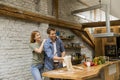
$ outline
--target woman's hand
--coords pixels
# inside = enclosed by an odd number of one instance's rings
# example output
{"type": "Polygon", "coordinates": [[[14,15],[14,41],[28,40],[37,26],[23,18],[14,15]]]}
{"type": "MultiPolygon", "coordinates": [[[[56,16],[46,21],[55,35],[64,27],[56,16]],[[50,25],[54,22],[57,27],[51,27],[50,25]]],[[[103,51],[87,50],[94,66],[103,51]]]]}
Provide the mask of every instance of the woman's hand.
{"type": "Polygon", "coordinates": [[[43,39],[42,43],[44,43],[46,40],[47,39],[43,39]]]}

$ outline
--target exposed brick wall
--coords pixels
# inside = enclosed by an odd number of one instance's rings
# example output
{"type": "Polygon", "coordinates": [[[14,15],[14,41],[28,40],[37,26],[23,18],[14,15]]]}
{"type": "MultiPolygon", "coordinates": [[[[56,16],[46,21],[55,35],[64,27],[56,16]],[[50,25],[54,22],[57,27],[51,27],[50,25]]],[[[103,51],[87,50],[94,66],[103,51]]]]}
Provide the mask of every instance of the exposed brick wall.
{"type": "Polygon", "coordinates": [[[59,18],[64,20],[72,22],[79,23],[79,18],[75,16],[74,17],[71,13],[71,11],[79,9],[83,7],[83,5],[82,5],[76,0],[59,0],[59,18]]]}
{"type": "Polygon", "coordinates": [[[48,0],[0,0],[0,3],[9,5],[10,6],[16,7],[17,8],[21,8],[19,9],[30,11],[42,14],[43,15],[47,15],[48,13],[48,9],[47,4],[48,6],[48,0]]]}
{"type": "Polygon", "coordinates": [[[48,28],[48,25],[46,24],[41,23],[43,24],[39,24],[41,25],[35,23],[23,21],[18,20],[9,18],[1,17],[0,20],[0,60],[1,58],[0,63],[0,80],[33,80],[30,72],[30,69],[32,54],[29,48],[29,45],[30,35],[33,30],[39,30],[41,33],[42,31],[41,35],[42,36],[45,38],[48,36],[43,36],[47,34],[42,32],[46,32],[46,28],[48,28]],[[41,29],[42,27],[42,30],[41,29]]]}
{"type": "MultiPolygon", "coordinates": [[[[29,48],[29,43],[30,35],[33,30],[39,30],[41,34],[42,38],[46,38],[47,37],[46,30],[48,28],[48,24],[40,23],[40,24],[24,21],[22,21],[18,19],[12,19],[8,17],[0,17],[0,60],[0,80],[33,80],[32,76],[31,75],[30,69],[32,54],[29,48]]],[[[40,0],[39,5],[38,3],[37,7],[34,1],[36,0],[1,0],[0,2],[3,4],[5,4],[18,8],[25,10],[26,10],[39,13],[43,15],[47,15],[47,0],[40,0]],[[35,9],[38,7],[39,10],[35,9]]]]}

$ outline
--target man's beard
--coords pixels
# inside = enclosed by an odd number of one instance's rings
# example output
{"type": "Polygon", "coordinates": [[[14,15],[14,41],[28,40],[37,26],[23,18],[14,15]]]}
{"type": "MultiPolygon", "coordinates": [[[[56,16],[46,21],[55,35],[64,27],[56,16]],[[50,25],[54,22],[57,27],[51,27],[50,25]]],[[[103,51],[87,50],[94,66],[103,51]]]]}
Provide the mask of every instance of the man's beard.
{"type": "Polygon", "coordinates": [[[55,41],[57,38],[56,36],[55,38],[50,38],[53,40],[51,41],[55,41]]]}

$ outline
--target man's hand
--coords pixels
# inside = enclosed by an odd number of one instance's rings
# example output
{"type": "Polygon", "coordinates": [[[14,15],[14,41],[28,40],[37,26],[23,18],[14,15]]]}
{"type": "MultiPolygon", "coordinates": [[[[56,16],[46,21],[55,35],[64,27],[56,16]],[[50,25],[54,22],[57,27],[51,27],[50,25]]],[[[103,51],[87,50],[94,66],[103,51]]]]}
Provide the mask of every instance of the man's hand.
{"type": "Polygon", "coordinates": [[[59,59],[60,64],[61,63],[63,63],[64,59],[62,56],[60,61],[59,59]]]}

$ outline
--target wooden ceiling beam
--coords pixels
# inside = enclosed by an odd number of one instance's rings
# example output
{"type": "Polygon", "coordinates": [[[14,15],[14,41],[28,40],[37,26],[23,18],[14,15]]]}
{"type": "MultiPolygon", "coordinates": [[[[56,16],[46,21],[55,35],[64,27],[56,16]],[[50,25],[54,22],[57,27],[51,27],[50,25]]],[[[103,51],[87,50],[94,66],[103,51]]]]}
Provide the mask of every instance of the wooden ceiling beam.
{"type": "Polygon", "coordinates": [[[84,41],[90,46],[94,49],[95,49],[95,45],[92,44],[90,40],[87,40],[89,39],[84,36],[86,35],[83,35],[80,31],[76,30],[72,30],[72,32],[76,34],[78,36],[82,38],[83,40],[84,41]]]}
{"type": "Polygon", "coordinates": [[[59,16],[58,12],[58,8],[59,4],[58,5],[58,0],[53,0],[53,13],[54,13],[56,18],[58,19],[59,16]]]}
{"type": "Polygon", "coordinates": [[[91,42],[94,46],[95,44],[94,39],[92,35],[90,34],[88,30],[85,30],[86,36],[91,42]]]}
{"type": "Polygon", "coordinates": [[[70,22],[58,19],[51,17],[46,16],[39,14],[28,11],[26,11],[12,7],[7,5],[1,4],[0,5],[0,14],[1,16],[5,15],[3,16],[7,16],[11,17],[25,20],[30,21],[41,23],[46,23],[58,26],[60,26],[71,29],[81,30],[82,25],[80,24],[70,22]]]}
{"type": "MultiPolygon", "coordinates": [[[[106,22],[104,21],[102,22],[96,22],[86,23],[82,23],[82,28],[87,28],[100,27],[105,27],[106,26],[106,22]]],[[[120,25],[120,20],[112,20],[114,21],[110,21],[110,26],[116,26],[120,25]]]]}

